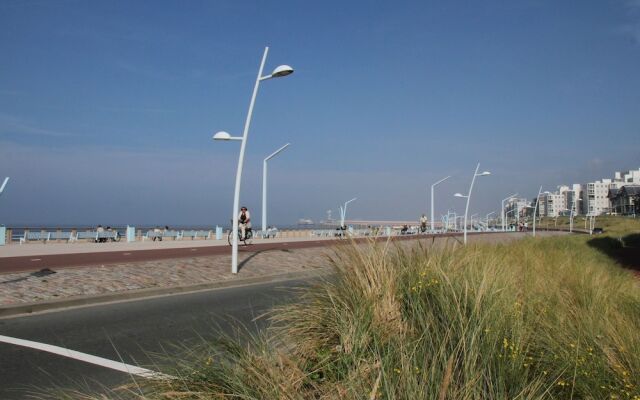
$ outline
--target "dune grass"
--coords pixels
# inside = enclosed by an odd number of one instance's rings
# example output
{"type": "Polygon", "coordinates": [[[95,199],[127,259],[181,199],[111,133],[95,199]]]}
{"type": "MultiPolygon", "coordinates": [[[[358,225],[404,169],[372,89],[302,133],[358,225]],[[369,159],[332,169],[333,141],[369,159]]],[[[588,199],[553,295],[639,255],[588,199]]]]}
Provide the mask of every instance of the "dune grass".
{"type": "Polygon", "coordinates": [[[244,340],[226,339],[204,345],[179,363],[181,367],[169,372],[181,376],[177,381],[152,383],[139,389],[140,397],[155,399],[419,399],[640,399],[640,281],[631,273],[620,268],[604,254],[587,244],[588,236],[527,239],[503,245],[439,246],[397,247],[389,243],[370,244],[365,248],[354,246],[337,251],[331,260],[336,272],[335,277],[313,287],[300,290],[297,302],[276,308],[269,315],[271,326],[267,332],[244,340]]]}
{"type": "MultiPolygon", "coordinates": [[[[635,231],[640,231],[640,217],[636,218],[619,216],[599,216],[595,218],[595,227],[602,228],[607,232],[614,234],[624,234],[635,231]]],[[[542,217],[538,224],[539,228],[548,228],[569,229],[569,217],[542,217]]],[[[574,229],[581,230],[588,229],[589,225],[587,220],[585,229],[585,216],[579,215],[574,217],[574,229]]],[[[531,223],[528,224],[531,228],[531,223]]]]}

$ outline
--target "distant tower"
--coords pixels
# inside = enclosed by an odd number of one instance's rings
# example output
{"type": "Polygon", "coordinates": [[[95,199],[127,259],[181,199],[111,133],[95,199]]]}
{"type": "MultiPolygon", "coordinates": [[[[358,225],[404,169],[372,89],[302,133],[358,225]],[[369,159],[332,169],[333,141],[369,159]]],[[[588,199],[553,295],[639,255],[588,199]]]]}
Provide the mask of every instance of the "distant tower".
{"type": "Polygon", "coordinates": [[[333,220],[332,217],[332,210],[327,210],[327,221],[331,221],[333,220]]]}

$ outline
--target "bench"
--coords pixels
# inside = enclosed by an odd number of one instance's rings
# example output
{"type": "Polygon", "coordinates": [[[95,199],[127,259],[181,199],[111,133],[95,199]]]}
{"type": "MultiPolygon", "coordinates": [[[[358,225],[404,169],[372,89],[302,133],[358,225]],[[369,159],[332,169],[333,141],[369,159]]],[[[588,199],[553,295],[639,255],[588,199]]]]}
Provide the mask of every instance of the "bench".
{"type": "Polygon", "coordinates": [[[185,237],[190,238],[194,240],[198,238],[210,239],[211,237],[211,231],[203,230],[190,230],[186,231],[182,231],[181,236],[180,234],[180,239],[184,239],[185,237]]]}
{"type": "Polygon", "coordinates": [[[171,238],[175,240],[181,239],[183,232],[175,230],[171,230],[159,231],[150,230],[142,237],[143,241],[150,238],[152,240],[157,239],[161,240],[164,238],[171,238]]]}
{"type": "Polygon", "coordinates": [[[72,234],[72,232],[68,232],[56,231],[55,232],[51,232],[49,237],[48,240],[65,240],[69,242],[74,242],[75,238],[72,234]]]}
{"type": "Polygon", "coordinates": [[[118,232],[116,231],[105,231],[101,232],[95,232],[97,233],[95,241],[103,241],[105,242],[110,240],[113,241],[118,241],[120,240],[120,236],[118,232]]]}
{"type": "Polygon", "coordinates": [[[180,238],[181,234],[181,232],[176,230],[167,230],[162,233],[162,238],[171,238],[174,240],[176,240],[180,238]]]}
{"type": "Polygon", "coordinates": [[[255,237],[263,238],[265,239],[272,238],[276,238],[278,235],[278,231],[277,229],[269,228],[271,229],[263,230],[265,231],[261,230],[255,232],[255,237]]]}
{"type": "Polygon", "coordinates": [[[34,240],[37,241],[41,241],[46,242],[49,240],[50,234],[49,232],[25,232],[23,236],[24,237],[19,238],[19,244],[22,244],[26,242],[34,240]]]}
{"type": "Polygon", "coordinates": [[[96,231],[86,231],[82,232],[77,232],[74,240],[90,240],[97,241],[98,237],[98,232],[96,231]]]}

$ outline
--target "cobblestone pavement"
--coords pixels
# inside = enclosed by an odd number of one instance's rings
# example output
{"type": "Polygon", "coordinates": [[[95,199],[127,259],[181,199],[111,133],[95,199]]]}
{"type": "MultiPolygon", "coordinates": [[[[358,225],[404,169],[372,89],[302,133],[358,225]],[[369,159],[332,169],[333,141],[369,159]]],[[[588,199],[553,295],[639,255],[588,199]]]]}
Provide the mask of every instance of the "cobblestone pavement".
{"type": "MultiPolygon", "coordinates": [[[[230,255],[205,256],[132,263],[126,263],[59,269],[53,274],[38,277],[33,273],[0,274],[0,307],[70,298],[80,296],[95,296],[144,289],[186,286],[228,281],[240,278],[258,278],[290,273],[319,270],[329,266],[328,256],[336,249],[331,246],[299,249],[271,250],[253,252],[243,251],[239,252],[239,275],[233,275],[230,271],[230,255]]],[[[498,234],[472,236],[469,241],[500,242],[514,240],[524,236],[519,234],[498,234]]],[[[456,238],[435,239],[435,243],[461,242],[456,238]]],[[[414,246],[418,241],[410,240],[398,242],[403,246],[414,246]]],[[[550,232],[541,232],[541,236],[561,234],[550,232]]],[[[422,243],[431,243],[433,239],[428,239],[422,243]]]]}
{"type": "MultiPolygon", "coordinates": [[[[52,300],[80,296],[92,296],[125,291],[152,288],[182,286],[187,286],[231,280],[237,277],[230,272],[231,255],[221,256],[198,257],[142,262],[133,264],[127,263],[65,269],[58,270],[53,274],[40,277],[28,273],[0,274],[0,307],[11,305],[52,300]]],[[[253,253],[239,252],[239,277],[249,278],[320,269],[328,264],[325,254],[328,254],[328,247],[290,250],[273,250],[253,253]]]]}

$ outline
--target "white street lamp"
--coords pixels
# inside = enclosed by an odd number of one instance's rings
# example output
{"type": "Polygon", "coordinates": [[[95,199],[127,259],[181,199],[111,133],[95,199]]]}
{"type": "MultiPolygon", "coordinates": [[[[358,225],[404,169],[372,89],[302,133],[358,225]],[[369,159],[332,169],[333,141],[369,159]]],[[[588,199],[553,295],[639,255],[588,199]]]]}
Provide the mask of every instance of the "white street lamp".
{"type": "Polygon", "coordinates": [[[509,223],[508,219],[509,219],[508,215],[515,212],[517,210],[513,209],[508,211],[505,214],[506,221],[506,225],[510,224],[509,223]]]}
{"type": "Polygon", "coordinates": [[[0,187],[0,193],[1,195],[4,190],[10,178],[8,177],[6,177],[3,182],[1,186],[0,187]]]}
{"type": "Polygon", "coordinates": [[[344,203],[344,206],[339,206],[341,215],[341,228],[344,228],[345,226],[345,222],[347,206],[350,203],[358,199],[356,198],[354,198],[344,203]]]}
{"type": "Polygon", "coordinates": [[[431,185],[431,193],[430,191],[431,197],[431,202],[430,207],[431,205],[431,211],[430,215],[431,219],[431,232],[435,232],[434,219],[434,187],[440,183],[451,177],[447,176],[431,185]]]}
{"type": "Polygon", "coordinates": [[[486,215],[486,228],[488,232],[489,229],[489,216],[492,216],[490,215],[495,214],[495,210],[494,212],[492,212],[486,215]]]}
{"type": "Polygon", "coordinates": [[[534,208],[533,217],[533,237],[537,236],[536,235],[536,214],[538,210],[539,201],[540,195],[542,191],[542,187],[541,185],[538,194],[536,198],[536,204],[534,208]]]}
{"type": "Polygon", "coordinates": [[[263,234],[267,229],[267,161],[274,157],[288,147],[291,143],[288,143],[283,146],[274,152],[263,160],[263,179],[262,202],[262,228],[263,234]]]}
{"type": "Polygon", "coordinates": [[[469,189],[468,195],[462,195],[461,193],[457,193],[453,196],[458,197],[466,198],[467,199],[466,203],[464,221],[464,239],[463,241],[466,246],[467,240],[467,219],[470,200],[474,183],[476,177],[481,176],[486,176],[492,174],[488,171],[485,171],[479,174],[478,173],[480,163],[478,163],[473,176],[469,189]]]}
{"type": "Polygon", "coordinates": [[[241,141],[241,145],[239,157],[235,184],[232,223],[232,273],[236,274],[238,271],[238,220],[241,180],[244,157],[248,134],[254,105],[260,82],[264,80],[286,76],[293,73],[293,69],[287,65],[283,65],[276,67],[270,75],[262,76],[263,71],[269,48],[265,47],[262,59],[251,99],[242,137],[232,137],[228,132],[220,131],[214,135],[213,139],[226,141],[233,140],[237,140],[241,141]]]}
{"type": "Polygon", "coordinates": [[[570,211],[570,227],[569,232],[572,233],[574,216],[575,216],[574,210],[577,208],[577,201],[582,201],[582,199],[580,198],[574,200],[574,205],[573,205],[571,210],[570,211]]]}
{"type": "Polygon", "coordinates": [[[502,200],[501,217],[502,232],[503,230],[504,232],[506,228],[505,221],[505,210],[504,212],[505,207],[504,205],[505,201],[509,200],[509,199],[513,198],[519,194],[517,193],[515,193],[502,200]]]}

